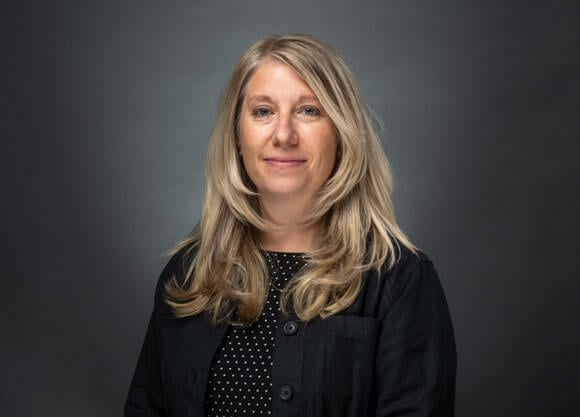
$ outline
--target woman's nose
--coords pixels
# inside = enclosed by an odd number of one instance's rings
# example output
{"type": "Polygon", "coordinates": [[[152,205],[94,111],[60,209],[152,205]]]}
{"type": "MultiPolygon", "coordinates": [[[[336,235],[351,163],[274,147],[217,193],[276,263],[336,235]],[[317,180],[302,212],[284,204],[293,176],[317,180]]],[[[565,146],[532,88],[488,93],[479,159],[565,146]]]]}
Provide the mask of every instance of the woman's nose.
{"type": "Polygon", "coordinates": [[[298,136],[291,115],[279,115],[274,133],[273,140],[273,144],[281,146],[295,146],[298,142],[298,136]]]}

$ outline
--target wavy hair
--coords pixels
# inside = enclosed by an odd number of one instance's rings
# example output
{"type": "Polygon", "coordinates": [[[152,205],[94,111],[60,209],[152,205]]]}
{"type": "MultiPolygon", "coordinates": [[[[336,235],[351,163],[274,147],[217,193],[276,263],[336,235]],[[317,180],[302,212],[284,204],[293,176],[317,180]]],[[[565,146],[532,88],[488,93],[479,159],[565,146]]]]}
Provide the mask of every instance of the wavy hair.
{"type": "Polygon", "coordinates": [[[247,83],[256,68],[267,58],[277,59],[291,68],[303,79],[315,94],[337,129],[338,154],[333,173],[320,190],[308,218],[321,224],[321,230],[314,250],[306,254],[307,264],[295,276],[282,294],[281,305],[283,312],[291,307],[300,319],[307,321],[319,316],[324,318],[342,311],[353,303],[363,283],[364,272],[372,269],[393,268],[401,244],[414,252],[416,248],[397,225],[392,199],[393,180],[389,164],[354,77],[342,58],[330,45],[310,35],[292,34],[265,38],[253,44],[244,54],[234,69],[223,95],[212,133],[205,164],[205,194],[200,222],[188,237],[173,249],[172,253],[192,253],[182,257],[184,273],[180,278],[174,277],[165,284],[166,300],[178,318],[209,312],[214,322],[234,321],[249,325],[259,317],[264,307],[268,288],[268,272],[259,241],[259,234],[274,227],[260,213],[259,196],[242,163],[237,147],[239,115],[247,83]]]}

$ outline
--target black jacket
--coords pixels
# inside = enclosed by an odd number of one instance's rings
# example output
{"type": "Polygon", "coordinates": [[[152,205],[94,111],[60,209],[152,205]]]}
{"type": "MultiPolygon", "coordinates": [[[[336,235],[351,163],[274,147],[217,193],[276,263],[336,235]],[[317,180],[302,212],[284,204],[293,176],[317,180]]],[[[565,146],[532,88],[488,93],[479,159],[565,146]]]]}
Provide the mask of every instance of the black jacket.
{"type": "MultiPolygon", "coordinates": [[[[307,323],[299,321],[295,316],[282,317],[276,333],[272,377],[272,412],[274,417],[391,416],[454,416],[456,357],[454,338],[448,307],[436,272],[430,260],[423,254],[415,255],[404,249],[395,267],[378,275],[375,271],[367,273],[363,287],[354,304],[343,312],[326,319],[315,319],[307,323]]],[[[214,355],[227,329],[227,325],[213,326],[206,314],[180,319],[174,318],[163,300],[163,283],[174,273],[183,274],[183,259],[175,255],[162,272],[157,287],[153,311],[125,406],[125,416],[144,417],[162,416],[191,417],[204,416],[204,400],[209,369],[214,355]]]]}

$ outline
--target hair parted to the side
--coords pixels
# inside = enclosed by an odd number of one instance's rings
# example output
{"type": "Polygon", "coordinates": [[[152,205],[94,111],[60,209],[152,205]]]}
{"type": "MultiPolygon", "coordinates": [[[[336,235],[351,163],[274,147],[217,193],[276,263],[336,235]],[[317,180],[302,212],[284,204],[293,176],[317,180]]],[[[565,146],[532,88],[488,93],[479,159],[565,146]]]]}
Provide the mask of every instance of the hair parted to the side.
{"type": "Polygon", "coordinates": [[[205,195],[200,222],[189,237],[175,247],[171,253],[195,251],[195,256],[188,257],[184,280],[172,279],[166,285],[166,299],[177,317],[184,317],[208,311],[216,323],[233,319],[247,325],[255,321],[263,310],[268,289],[267,268],[261,252],[258,234],[273,227],[260,213],[259,197],[243,166],[237,147],[237,129],[240,110],[248,80],[258,65],[267,58],[277,59],[289,66],[308,84],[337,129],[339,155],[333,173],[320,191],[309,217],[312,221],[321,221],[322,229],[315,251],[307,253],[307,265],[294,278],[283,292],[281,300],[282,308],[292,307],[301,320],[310,320],[318,316],[324,318],[339,312],[352,304],[363,283],[363,273],[371,269],[391,268],[396,261],[397,245],[404,245],[412,251],[417,250],[397,225],[392,199],[392,176],[388,162],[354,77],[340,55],[329,45],[309,35],[291,34],[266,38],[255,43],[244,54],[235,68],[223,95],[208,148],[205,170],[205,195]]]}

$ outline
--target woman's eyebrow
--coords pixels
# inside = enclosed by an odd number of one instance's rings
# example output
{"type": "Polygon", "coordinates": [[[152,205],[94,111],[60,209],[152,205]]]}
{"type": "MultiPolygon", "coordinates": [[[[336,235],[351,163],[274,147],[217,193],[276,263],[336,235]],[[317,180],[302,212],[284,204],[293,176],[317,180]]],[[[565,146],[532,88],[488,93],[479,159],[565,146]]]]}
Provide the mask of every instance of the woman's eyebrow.
{"type": "Polygon", "coordinates": [[[272,103],[273,101],[270,96],[266,95],[255,95],[247,97],[247,101],[248,103],[252,103],[257,101],[266,102],[272,103]]]}
{"type": "MultiPolygon", "coordinates": [[[[256,101],[263,102],[273,103],[273,101],[271,97],[267,95],[253,95],[247,97],[247,102],[250,104],[256,102],[256,101]]],[[[302,95],[297,98],[297,103],[301,103],[310,101],[314,101],[318,103],[319,101],[317,97],[313,95],[302,95]]]]}
{"type": "Polygon", "coordinates": [[[299,97],[298,102],[302,102],[311,101],[319,102],[318,98],[316,96],[312,95],[303,95],[299,97]]]}

